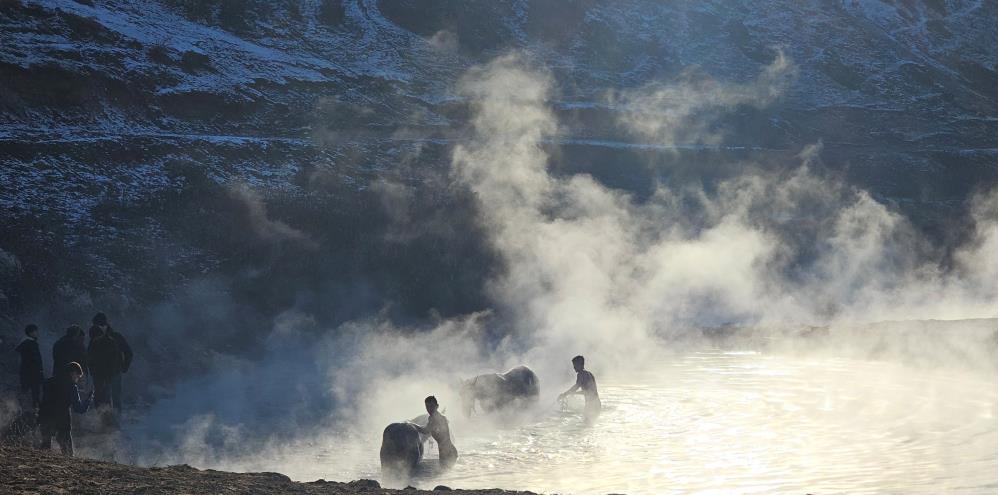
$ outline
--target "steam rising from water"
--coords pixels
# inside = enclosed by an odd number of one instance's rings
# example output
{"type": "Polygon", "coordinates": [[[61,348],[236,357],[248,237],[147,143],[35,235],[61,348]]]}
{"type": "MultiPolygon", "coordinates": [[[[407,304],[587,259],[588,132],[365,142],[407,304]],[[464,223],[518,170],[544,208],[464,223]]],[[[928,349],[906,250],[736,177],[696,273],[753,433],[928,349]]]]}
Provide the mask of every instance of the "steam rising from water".
{"type": "MultiPolygon", "coordinates": [[[[222,363],[228,371],[188,385],[175,399],[158,402],[139,425],[151,433],[180,424],[182,443],[137,452],[142,463],[191,462],[203,466],[243,469],[281,469],[266,463],[283,453],[333,444],[367,446],[387,423],[417,416],[424,396],[435,393],[454,417],[459,411],[454,385],[458,378],[526,363],[540,373],[543,393],[551,396],[572,381],[568,360],[575,354],[586,354],[597,376],[619,381],[656,367],[690,329],[732,324],[760,327],[821,324],[835,327],[888,319],[994,317],[998,263],[988,255],[998,248],[998,194],[983,192],[974,201],[975,236],[955,253],[950,264],[897,212],[821,168],[821,142],[801,149],[798,167],[781,169],[746,162],[740,175],[710,186],[697,182],[658,183],[652,196],[641,201],[624,191],[609,188],[588,175],[557,176],[549,170],[543,143],[558,136],[558,123],[548,104],[555,86],[550,72],[519,55],[508,55],[468,71],[455,88],[475,109],[469,139],[455,146],[452,157],[453,180],[474,192],[480,205],[482,223],[505,268],[488,286],[496,311],[440,321],[431,328],[399,329],[377,315],[326,333],[301,332],[310,317],[291,311],[277,323],[264,360],[256,364],[222,363]],[[292,424],[271,438],[261,417],[292,424]],[[223,415],[212,415],[228,407],[247,412],[223,415]],[[196,417],[188,412],[191,403],[203,405],[196,417]]],[[[793,77],[793,63],[781,55],[753,82],[736,86],[696,77],[608,94],[608,103],[620,110],[620,124],[643,140],[716,144],[725,138],[712,129],[708,117],[740,105],[766,106],[776,100],[793,77]]],[[[300,232],[267,220],[263,208],[256,206],[263,234],[298,239],[300,232]]],[[[332,461],[327,478],[338,478],[377,457],[372,450],[369,458],[332,461]]],[[[236,191],[250,204],[260,204],[251,194],[236,191]]],[[[453,418],[458,433],[465,423],[453,418]]]]}
{"type": "Polygon", "coordinates": [[[710,129],[713,120],[720,112],[731,111],[741,104],[760,108],[765,107],[779,98],[796,75],[795,67],[783,53],[779,52],[776,59],[751,83],[742,85],[723,84],[688,70],[680,78],[680,82],[666,84],[654,82],[637,91],[610,91],[607,96],[608,104],[627,110],[620,115],[619,123],[632,131],[644,140],[658,144],[720,144],[725,136],[710,129]]]}
{"type": "Polygon", "coordinates": [[[272,219],[267,214],[266,206],[258,193],[247,185],[242,183],[235,183],[229,189],[231,196],[243,203],[249,216],[249,223],[256,235],[266,241],[276,243],[283,241],[298,243],[313,250],[319,246],[306,234],[280,221],[272,219]]]}
{"type": "MultiPolygon", "coordinates": [[[[814,171],[822,150],[820,142],[801,150],[799,168],[771,172],[748,162],[740,176],[722,182],[709,192],[702,184],[660,183],[651,198],[640,203],[623,191],[613,190],[582,174],[560,179],[549,172],[541,142],[557,133],[557,123],[546,104],[553,81],[545,70],[531,69],[517,56],[507,56],[469,72],[459,84],[459,90],[475,102],[474,139],[454,149],[455,175],[477,193],[493,243],[506,261],[506,272],[492,284],[497,303],[510,309],[520,330],[538,347],[631,355],[647,348],[648,336],[695,325],[792,323],[814,324],[906,318],[965,318],[994,316],[995,278],[963,275],[992,269],[985,248],[994,236],[994,195],[981,195],[974,210],[979,232],[976,241],[959,250],[955,269],[943,271],[940,258],[903,216],[833,176],[814,171]]],[[[613,95],[611,100],[624,102],[621,122],[641,137],[684,138],[694,142],[715,142],[720,136],[703,133],[697,110],[742,104],[765,105],[776,99],[794,68],[782,55],[753,84],[729,86],[714,81],[653,86],[613,95]]]]}

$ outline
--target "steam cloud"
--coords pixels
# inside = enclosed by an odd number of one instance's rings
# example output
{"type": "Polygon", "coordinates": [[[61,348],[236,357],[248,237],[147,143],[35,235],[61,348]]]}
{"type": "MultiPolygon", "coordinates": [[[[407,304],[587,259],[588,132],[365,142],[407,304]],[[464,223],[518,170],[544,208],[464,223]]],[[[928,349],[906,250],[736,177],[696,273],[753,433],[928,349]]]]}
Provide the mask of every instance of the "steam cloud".
{"type": "Polygon", "coordinates": [[[610,91],[607,95],[607,102],[626,110],[620,114],[619,123],[639,136],[659,144],[673,145],[677,143],[719,144],[724,136],[709,129],[718,112],[729,111],[740,105],[748,105],[759,108],[769,105],[781,96],[796,75],[796,69],[788,58],[780,51],[774,61],[751,83],[742,85],[725,85],[688,69],[681,75],[679,83],[652,83],[637,91],[610,91]]]}
{"type": "MultiPolygon", "coordinates": [[[[798,168],[774,173],[746,164],[743,175],[721,182],[713,193],[698,185],[661,183],[650,200],[639,203],[624,192],[610,189],[583,175],[562,179],[549,175],[540,141],[553,135],[557,124],[544,103],[551,86],[550,74],[530,71],[516,57],[505,57],[472,72],[461,82],[464,94],[476,99],[476,142],[455,149],[455,172],[478,194],[496,245],[508,262],[508,271],[495,285],[498,301],[522,309],[525,327],[550,337],[594,335],[594,344],[669,327],[675,323],[786,321],[817,323],[848,319],[993,317],[993,277],[964,276],[994,269],[983,255],[995,235],[995,194],[983,192],[975,201],[976,240],[960,249],[955,269],[943,269],[938,255],[903,216],[831,174],[814,171],[821,154],[821,143],[803,149],[798,168]]],[[[621,123],[637,135],[674,143],[680,137],[691,142],[715,142],[722,137],[706,131],[698,110],[709,107],[765,106],[779,96],[794,68],[781,54],[753,84],[728,86],[714,81],[684,81],[613,94],[609,101],[621,103],[621,123]]]]}
{"type": "MultiPolygon", "coordinates": [[[[632,358],[655,348],[650,337],[697,327],[727,324],[823,324],[903,318],[958,318],[994,316],[992,283],[979,277],[973,283],[960,277],[980,266],[983,247],[994,238],[993,223],[993,199],[983,195],[975,211],[981,241],[960,251],[958,269],[944,272],[937,256],[904,217],[833,175],[814,172],[822,149],[820,142],[803,149],[798,168],[775,173],[746,164],[744,173],[708,192],[701,184],[661,183],[650,199],[640,203],[624,191],[613,190],[582,174],[560,179],[549,173],[542,142],[556,134],[557,123],[546,102],[552,87],[551,75],[542,69],[532,69],[518,56],[507,56],[469,72],[458,85],[461,93],[475,101],[475,138],[454,151],[455,175],[478,195],[493,242],[506,261],[506,272],[492,284],[497,303],[510,309],[521,335],[532,340],[539,356],[558,348],[601,355],[615,362],[642,362],[632,358]]],[[[752,84],[730,85],[702,79],[650,85],[634,91],[611,93],[609,101],[620,106],[620,123],[636,135],[670,145],[677,142],[718,143],[723,137],[711,131],[701,112],[744,105],[765,106],[778,97],[795,71],[782,53],[752,84]]]]}
{"type": "MultiPolygon", "coordinates": [[[[346,422],[361,436],[376,435],[385,424],[417,415],[422,397],[434,392],[456,411],[455,381],[459,377],[525,363],[537,369],[550,394],[558,380],[566,380],[570,355],[585,354],[605,374],[626,372],[662,355],[666,346],[692,328],[723,325],[848,324],[889,319],[994,317],[998,285],[998,262],[988,255],[998,248],[998,194],[983,191],[974,201],[975,233],[948,264],[902,215],[820,167],[821,142],[801,149],[798,166],[778,171],[745,163],[743,173],[707,189],[701,183],[661,182],[650,197],[640,201],[627,192],[610,188],[587,175],[557,176],[550,172],[544,144],[557,136],[559,125],[548,103],[556,84],[551,73],[514,53],[467,71],[455,88],[474,107],[470,138],[453,148],[452,179],[475,194],[480,205],[480,221],[505,268],[488,286],[496,311],[440,321],[429,328],[399,329],[378,314],[325,333],[299,331],[315,322],[293,311],[276,323],[266,358],[252,367],[227,362],[228,372],[191,387],[205,401],[216,400],[203,391],[225,391],[230,383],[264,382],[274,374],[297,384],[295,393],[264,387],[270,399],[293,403],[315,393],[329,401],[309,404],[334,411],[320,421],[310,418],[305,437],[346,422]]],[[[639,138],[663,144],[689,143],[718,144],[725,138],[711,129],[710,117],[739,105],[765,106],[777,100],[794,76],[793,64],[781,54],[754,82],[735,86],[687,74],[677,82],[609,93],[607,100],[619,113],[619,124],[639,138]]],[[[253,467],[260,449],[293,450],[305,440],[275,440],[239,455],[231,455],[231,440],[251,433],[239,423],[167,410],[190,397],[155,405],[149,423],[174,424],[184,416],[186,435],[177,460],[219,467],[253,467]]],[[[259,236],[308,242],[306,235],[268,217],[258,197],[243,187],[235,191],[248,204],[259,236]]],[[[384,183],[385,206],[401,224],[408,218],[409,189],[384,183]]],[[[141,462],[158,463],[173,459],[161,452],[141,462]]],[[[245,407],[255,408],[264,401],[246,396],[245,407]]]]}
{"type": "Polygon", "coordinates": [[[305,233],[292,227],[281,221],[272,219],[268,215],[266,205],[258,192],[254,190],[244,183],[236,183],[229,187],[230,195],[244,204],[248,215],[250,226],[260,239],[270,242],[290,241],[311,249],[315,249],[319,246],[305,233]]]}

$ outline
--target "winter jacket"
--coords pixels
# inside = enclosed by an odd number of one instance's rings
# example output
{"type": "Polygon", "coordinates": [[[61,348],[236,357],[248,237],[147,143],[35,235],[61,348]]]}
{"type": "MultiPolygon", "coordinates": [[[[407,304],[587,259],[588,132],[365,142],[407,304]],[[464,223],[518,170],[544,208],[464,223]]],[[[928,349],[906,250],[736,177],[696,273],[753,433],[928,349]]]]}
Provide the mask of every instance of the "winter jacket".
{"type": "Polygon", "coordinates": [[[114,338],[122,355],[121,368],[121,373],[127,373],[132,362],[133,356],[133,352],[125,337],[120,333],[108,327],[108,335],[114,338]]]}
{"type": "Polygon", "coordinates": [[[81,365],[84,374],[88,374],[88,360],[86,348],[82,341],[67,335],[59,339],[53,346],[52,352],[53,358],[53,370],[57,373],[63,370],[66,364],[72,362],[76,362],[81,365]]]}
{"type": "Polygon", "coordinates": [[[105,335],[101,335],[91,341],[88,350],[88,362],[91,373],[95,376],[113,376],[121,373],[122,363],[122,354],[116,340],[109,336],[105,335]]]}
{"type": "Polygon", "coordinates": [[[80,414],[85,413],[89,408],[91,400],[89,396],[84,402],[80,399],[78,387],[66,374],[56,376],[46,379],[43,385],[43,393],[38,415],[38,423],[56,430],[71,430],[71,424],[70,409],[80,414]]]}
{"type": "Polygon", "coordinates": [[[20,377],[22,385],[28,385],[40,383],[44,380],[44,375],[42,358],[37,340],[31,338],[27,338],[14,349],[20,354],[20,377]]]}
{"type": "Polygon", "coordinates": [[[133,358],[133,351],[122,334],[117,332],[110,327],[102,334],[92,326],[90,345],[88,349],[88,362],[92,374],[106,376],[127,373],[133,358]]]}

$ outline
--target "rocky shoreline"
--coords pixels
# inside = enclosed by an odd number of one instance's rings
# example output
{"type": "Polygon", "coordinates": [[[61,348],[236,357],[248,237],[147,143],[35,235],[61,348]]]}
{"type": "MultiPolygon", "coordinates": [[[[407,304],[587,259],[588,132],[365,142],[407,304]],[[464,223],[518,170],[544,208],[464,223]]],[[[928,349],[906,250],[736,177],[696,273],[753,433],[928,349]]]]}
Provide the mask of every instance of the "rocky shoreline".
{"type": "Polygon", "coordinates": [[[217,494],[226,493],[250,495],[280,495],[291,494],[312,495],[391,494],[395,493],[418,494],[449,492],[471,495],[535,495],[530,492],[508,491],[496,489],[478,490],[454,490],[440,485],[431,491],[408,488],[401,490],[383,488],[374,480],[359,480],[345,483],[320,480],[312,482],[296,482],[279,473],[238,473],[197,469],[187,465],[147,468],[81,458],[69,458],[53,452],[43,452],[32,448],[12,447],[0,447],[0,494],[64,494],[87,495],[134,494],[152,495],[165,494],[217,494]]]}

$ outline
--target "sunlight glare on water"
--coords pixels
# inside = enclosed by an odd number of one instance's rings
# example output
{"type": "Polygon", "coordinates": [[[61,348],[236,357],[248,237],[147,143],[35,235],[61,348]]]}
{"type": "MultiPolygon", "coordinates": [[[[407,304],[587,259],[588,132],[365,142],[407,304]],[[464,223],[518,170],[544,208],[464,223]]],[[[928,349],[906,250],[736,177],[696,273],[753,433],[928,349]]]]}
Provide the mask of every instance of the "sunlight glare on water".
{"type": "MultiPolygon", "coordinates": [[[[973,492],[998,490],[998,432],[994,416],[998,392],[991,377],[962,371],[916,369],[889,362],[840,359],[791,358],[753,353],[705,351],[663,364],[662,369],[621,382],[599,382],[605,411],[592,429],[581,426],[581,403],[571,403],[567,409],[552,406],[521,426],[498,430],[452,420],[461,459],[449,473],[423,473],[411,483],[425,489],[441,484],[456,488],[506,488],[551,493],[746,493],[809,492],[832,493],[936,492],[963,489],[973,492]]],[[[335,479],[378,478],[378,445],[374,441],[349,454],[337,450],[321,456],[315,465],[293,467],[290,474],[300,479],[335,479]],[[338,463],[337,458],[357,455],[362,462],[338,463]]],[[[426,458],[436,459],[436,447],[430,446],[426,458]]]]}

